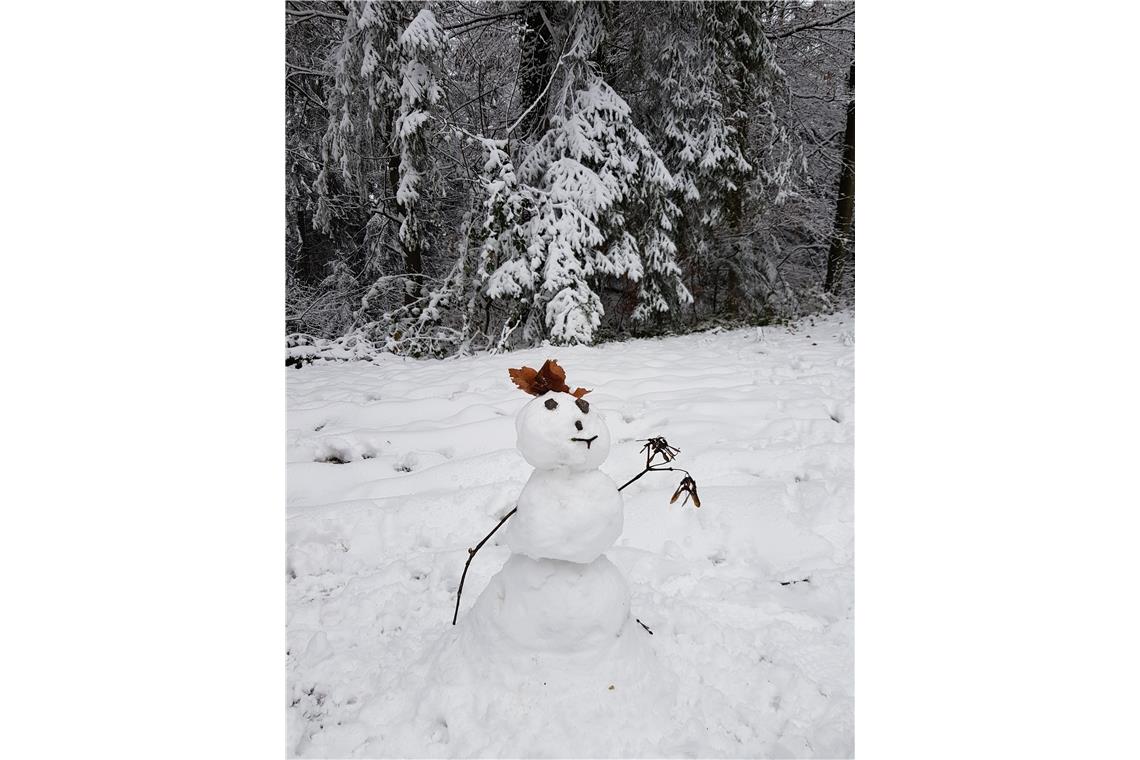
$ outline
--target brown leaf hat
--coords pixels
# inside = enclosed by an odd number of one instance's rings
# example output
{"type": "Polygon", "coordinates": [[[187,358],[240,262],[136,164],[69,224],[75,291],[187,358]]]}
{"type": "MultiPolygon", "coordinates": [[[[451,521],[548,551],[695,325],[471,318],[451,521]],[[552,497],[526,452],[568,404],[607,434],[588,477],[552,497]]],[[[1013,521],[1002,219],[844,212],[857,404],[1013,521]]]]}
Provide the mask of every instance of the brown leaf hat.
{"type": "Polygon", "coordinates": [[[523,391],[534,396],[540,396],[548,392],[564,392],[580,398],[591,391],[580,387],[571,392],[565,381],[565,372],[558,364],[556,360],[548,359],[539,370],[525,366],[515,369],[508,369],[511,380],[523,391]]]}

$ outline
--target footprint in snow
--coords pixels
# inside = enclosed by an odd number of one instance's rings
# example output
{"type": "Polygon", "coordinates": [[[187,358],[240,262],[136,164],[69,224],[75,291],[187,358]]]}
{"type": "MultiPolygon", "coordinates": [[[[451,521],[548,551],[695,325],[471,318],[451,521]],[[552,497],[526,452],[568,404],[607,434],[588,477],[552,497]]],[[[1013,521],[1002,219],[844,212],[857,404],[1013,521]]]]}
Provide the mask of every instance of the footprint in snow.
{"type": "Polygon", "coordinates": [[[347,442],[339,442],[333,443],[325,442],[316,449],[313,461],[319,463],[346,464],[354,461],[374,458],[377,453],[376,447],[370,443],[347,442]]]}

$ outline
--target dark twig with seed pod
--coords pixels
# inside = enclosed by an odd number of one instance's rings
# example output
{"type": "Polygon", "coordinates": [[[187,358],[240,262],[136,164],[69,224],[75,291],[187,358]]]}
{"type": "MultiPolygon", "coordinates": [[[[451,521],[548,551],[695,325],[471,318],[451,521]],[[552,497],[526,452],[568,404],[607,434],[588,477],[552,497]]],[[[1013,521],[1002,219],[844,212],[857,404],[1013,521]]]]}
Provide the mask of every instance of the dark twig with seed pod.
{"type": "Polygon", "coordinates": [[[699,508],[700,502],[696,489],[696,483],[689,472],[681,468],[654,466],[653,462],[659,457],[666,463],[670,462],[680,453],[680,449],[670,446],[664,437],[654,437],[649,439],[638,439],[646,444],[641,450],[646,453],[646,462],[645,469],[636,475],[620,487],[619,491],[636,481],[649,472],[676,471],[683,472],[685,475],[669,503],[674,503],[682,492],[687,494],[683,505],[688,502],[689,496],[692,496],[694,505],[699,508]]]}

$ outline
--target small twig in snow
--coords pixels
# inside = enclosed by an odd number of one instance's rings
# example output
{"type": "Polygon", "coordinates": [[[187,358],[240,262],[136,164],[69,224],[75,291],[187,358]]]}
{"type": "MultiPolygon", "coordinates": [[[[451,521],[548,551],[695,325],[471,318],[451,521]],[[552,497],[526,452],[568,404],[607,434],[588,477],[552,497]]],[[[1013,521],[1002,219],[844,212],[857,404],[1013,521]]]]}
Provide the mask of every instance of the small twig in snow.
{"type": "Polygon", "coordinates": [[[472,549],[468,549],[468,555],[457,593],[457,597],[455,611],[453,617],[453,625],[456,624],[462,591],[468,569],[473,558],[477,552],[512,515],[517,511],[517,506],[507,513],[491,531],[472,549]]]}

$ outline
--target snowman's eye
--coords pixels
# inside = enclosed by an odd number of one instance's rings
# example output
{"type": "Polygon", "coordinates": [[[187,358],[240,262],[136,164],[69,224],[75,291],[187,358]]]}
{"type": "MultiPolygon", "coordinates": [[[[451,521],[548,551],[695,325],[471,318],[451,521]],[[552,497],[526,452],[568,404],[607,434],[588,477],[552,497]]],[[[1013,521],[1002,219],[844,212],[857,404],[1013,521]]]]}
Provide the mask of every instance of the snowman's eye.
{"type": "Polygon", "coordinates": [[[555,410],[558,406],[558,402],[553,398],[547,400],[544,405],[548,410],[555,410]]]}
{"type": "Polygon", "coordinates": [[[580,398],[575,401],[578,408],[584,413],[589,413],[589,403],[585,400],[580,398]]]}

